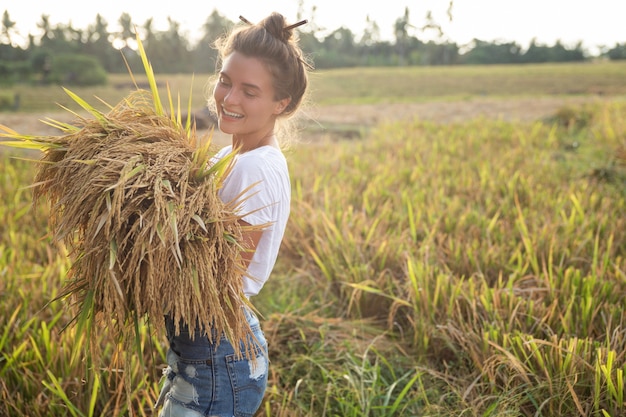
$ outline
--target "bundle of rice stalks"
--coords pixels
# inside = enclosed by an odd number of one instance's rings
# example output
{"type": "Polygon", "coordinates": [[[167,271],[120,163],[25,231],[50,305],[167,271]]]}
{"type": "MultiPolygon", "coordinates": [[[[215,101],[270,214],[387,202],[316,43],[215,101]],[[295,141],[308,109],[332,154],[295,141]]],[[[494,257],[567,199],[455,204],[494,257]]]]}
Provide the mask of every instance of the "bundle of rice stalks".
{"type": "Polygon", "coordinates": [[[228,172],[231,160],[227,159],[211,165],[212,150],[209,137],[201,144],[188,120],[185,126],[176,115],[170,98],[171,117],[162,110],[153,74],[142,49],[145,67],[153,88],[152,92],[138,89],[106,113],[100,112],[72,93],[67,93],[93,117],[76,116],[78,123],[70,124],[47,121],[64,133],[59,136],[24,136],[2,125],[0,136],[19,139],[13,142],[0,142],[5,145],[36,148],[44,151],[33,186],[35,202],[45,198],[51,206],[50,230],[54,238],[64,242],[72,255],[72,265],[60,297],[69,300],[75,309],[74,322],[89,335],[92,328],[111,330],[117,341],[138,341],[138,324],[147,317],[155,324],[152,328],[163,331],[163,314],[170,314],[176,323],[184,322],[214,331],[207,331],[209,338],[225,333],[242,356],[248,354],[249,347],[241,352],[238,341],[248,341],[251,334],[243,309],[248,303],[242,291],[242,277],[245,273],[241,258],[243,228],[239,222],[238,201],[222,202],[217,193],[228,172]]]}

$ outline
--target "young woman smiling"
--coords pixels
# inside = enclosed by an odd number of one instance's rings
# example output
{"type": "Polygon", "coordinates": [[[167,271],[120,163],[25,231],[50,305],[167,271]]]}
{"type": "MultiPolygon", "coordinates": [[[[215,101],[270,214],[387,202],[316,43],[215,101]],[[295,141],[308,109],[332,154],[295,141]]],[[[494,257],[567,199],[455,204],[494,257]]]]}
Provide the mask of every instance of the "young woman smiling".
{"type": "MultiPolygon", "coordinates": [[[[257,295],[269,277],[276,260],[290,211],[290,181],[287,163],[281,150],[277,136],[278,123],[296,112],[303,100],[308,84],[306,63],[293,31],[306,20],[289,26],[282,15],[274,12],[256,25],[241,18],[245,24],[237,27],[228,35],[216,41],[220,59],[211,103],[218,117],[218,124],[221,131],[232,136],[232,143],[219,151],[214,158],[215,162],[234,152],[234,163],[219,192],[222,200],[228,203],[245,193],[241,204],[242,224],[267,225],[260,230],[244,234],[242,256],[247,268],[247,274],[242,276],[244,292],[248,298],[257,295]]],[[[164,372],[164,384],[156,406],[163,406],[159,417],[185,416],[252,417],[261,404],[267,384],[269,361],[267,355],[267,344],[257,316],[247,308],[245,314],[255,339],[256,358],[237,357],[230,341],[222,336],[218,343],[212,343],[205,332],[185,325],[177,336],[174,323],[166,317],[169,345],[167,356],[168,366],[164,372]]]]}

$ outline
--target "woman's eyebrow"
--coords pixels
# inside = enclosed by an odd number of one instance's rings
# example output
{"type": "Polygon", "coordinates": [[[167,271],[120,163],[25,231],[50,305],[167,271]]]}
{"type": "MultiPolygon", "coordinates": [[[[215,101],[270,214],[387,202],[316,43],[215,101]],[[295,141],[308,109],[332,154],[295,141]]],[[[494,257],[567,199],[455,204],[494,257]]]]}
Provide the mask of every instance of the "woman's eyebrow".
{"type": "Polygon", "coordinates": [[[249,88],[257,90],[261,90],[262,89],[258,86],[254,84],[250,83],[242,83],[243,86],[249,88]]]}
{"type": "MultiPolygon", "coordinates": [[[[260,91],[261,89],[258,85],[251,83],[242,83],[242,84],[244,87],[253,89],[258,90],[260,91]]],[[[224,71],[220,71],[220,76],[225,77],[232,81],[231,77],[225,72],[224,71]]]]}

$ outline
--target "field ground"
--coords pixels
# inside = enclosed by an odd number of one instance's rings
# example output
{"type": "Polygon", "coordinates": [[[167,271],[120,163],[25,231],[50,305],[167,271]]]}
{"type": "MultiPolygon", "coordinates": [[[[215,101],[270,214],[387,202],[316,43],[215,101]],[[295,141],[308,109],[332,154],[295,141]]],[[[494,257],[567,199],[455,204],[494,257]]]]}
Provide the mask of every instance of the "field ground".
{"type": "MultiPolygon", "coordinates": [[[[556,96],[499,98],[479,97],[453,101],[434,100],[426,102],[404,103],[350,104],[332,104],[312,107],[305,113],[303,122],[306,127],[301,139],[306,142],[321,138],[349,138],[360,135],[359,130],[373,127],[379,123],[413,119],[438,123],[450,123],[467,121],[476,118],[496,119],[527,122],[544,119],[553,115],[560,108],[567,106],[575,106],[605,100],[600,96],[584,95],[586,96],[556,96]]],[[[20,133],[37,135],[48,134],[58,134],[56,130],[40,121],[47,118],[62,121],[71,121],[71,116],[66,112],[46,112],[41,114],[19,113],[0,113],[0,124],[10,127],[20,133]]],[[[213,140],[218,144],[226,141],[225,136],[216,131],[213,140]]]]}
{"type": "Polygon", "coordinates": [[[596,101],[602,98],[593,96],[553,97],[544,97],[486,98],[476,98],[454,101],[434,101],[414,103],[396,103],[345,105],[329,105],[317,108],[313,113],[322,126],[326,123],[331,124],[341,124],[370,127],[381,122],[390,122],[409,119],[416,119],[438,123],[461,122],[480,117],[491,119],[501,119],[509,121],[530,121],[542,119],[553,115],[556,110],[567,105],[577,105],[596,101]]]}

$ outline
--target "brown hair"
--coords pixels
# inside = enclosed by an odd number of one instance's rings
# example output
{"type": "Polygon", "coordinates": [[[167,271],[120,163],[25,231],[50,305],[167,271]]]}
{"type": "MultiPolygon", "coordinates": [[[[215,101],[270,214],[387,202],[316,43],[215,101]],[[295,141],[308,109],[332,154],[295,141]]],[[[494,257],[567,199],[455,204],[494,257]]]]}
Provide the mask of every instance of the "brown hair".
{"type": "Polygon", "coordinates": [[[242,18],[245,24],[235,27],[229,35],[216,40],[215,45],[219,53],[217,65],[218,73],[224,59],[233,52],[236,51],[250,57],[254,57],[262,60],[272,75],[275,92],[275,100],[291,98],[290,102],[282,114],[288,116],[294,114],[302,102],[308,85],[307,67],[311,67],[306,61],[301,49],[298,44],[298,38],[294,31],[295,25],[288,26],[283,15],[274,12],[257,24],[253,24],[242,18]]]}

